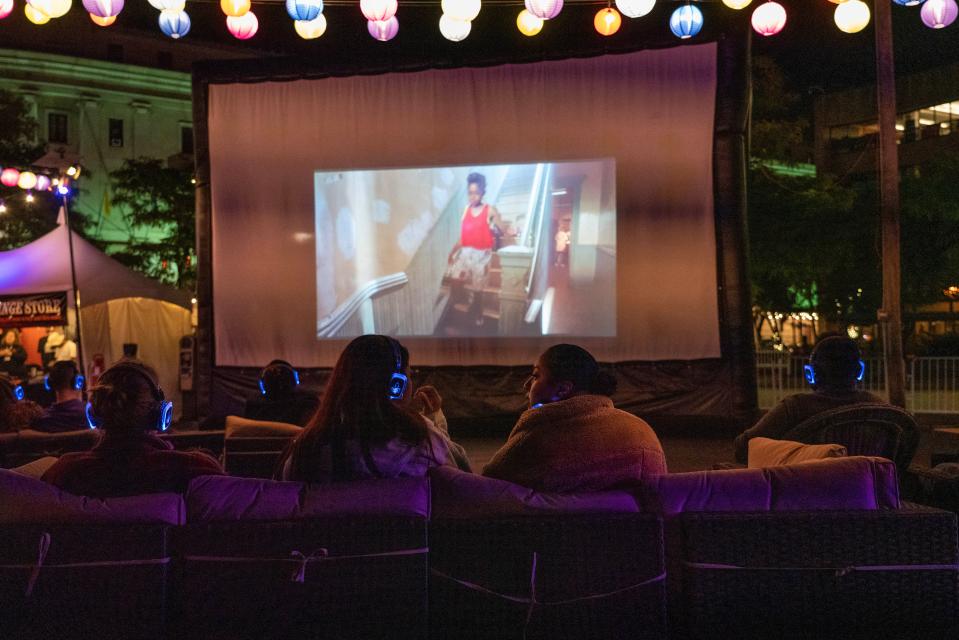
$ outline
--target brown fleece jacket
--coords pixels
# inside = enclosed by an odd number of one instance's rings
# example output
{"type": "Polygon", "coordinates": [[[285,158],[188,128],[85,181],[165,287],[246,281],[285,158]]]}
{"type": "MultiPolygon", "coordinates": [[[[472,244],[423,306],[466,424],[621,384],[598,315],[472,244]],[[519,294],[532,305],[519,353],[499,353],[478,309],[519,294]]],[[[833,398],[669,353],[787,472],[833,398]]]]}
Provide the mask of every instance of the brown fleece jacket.
{"type": "Polygon", "coordinates": [[[657,436],[646,422],[631,414],[614,408],[610,398],[596,395],[582,395],[544,405],[524,412],[510,434],[506,443],[492,458],[482,471],[485,476],[506,480],[541,491],[565,492],[602,490],[632,485],[647,476],[666,474],[665,456],[657,436]]]}

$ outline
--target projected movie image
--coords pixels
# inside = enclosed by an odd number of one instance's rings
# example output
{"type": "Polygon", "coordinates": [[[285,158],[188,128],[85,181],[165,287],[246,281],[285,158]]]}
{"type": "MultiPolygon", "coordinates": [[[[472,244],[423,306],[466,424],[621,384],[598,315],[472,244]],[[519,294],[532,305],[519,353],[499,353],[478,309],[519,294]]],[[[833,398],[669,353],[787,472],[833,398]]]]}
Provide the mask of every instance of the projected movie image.
{"type": "Polygon", "coordinates": [[[615,162],[611,159],[565,162],[326,172],[314,173],[316,249],[317,331],[318,339],[347,338],[367,333],[446,337],[614,336],[616,332],[616,241],[615,162]]]}

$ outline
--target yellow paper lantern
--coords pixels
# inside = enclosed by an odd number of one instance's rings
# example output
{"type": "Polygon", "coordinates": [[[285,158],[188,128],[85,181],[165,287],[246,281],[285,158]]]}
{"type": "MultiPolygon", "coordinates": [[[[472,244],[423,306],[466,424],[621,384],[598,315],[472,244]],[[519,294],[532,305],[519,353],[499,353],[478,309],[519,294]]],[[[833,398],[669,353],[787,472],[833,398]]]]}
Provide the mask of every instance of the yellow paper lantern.
{"type": "Polygon", "coordinates": [[[722,0],[723,4],[728,7],[735,10],[740,10],[746,7],[750,4],[752,0],[722,0]]]}
{"type": "Polygon", "coordinates": [[[620,28],[622,21],[620,13],[615,9],[608,7],[596,12],[594,19],[594,26],[597,32],[604,36],[610,36],[616,33],[620,28]]]}
{"type": "Polygon", "coordinates": [[[315,19],[307,21],[303,20],[298,20],[294,21],[294,27],[297,34],[302,38],[308,40],[318,38],[324,34],[327,28],[327,20],[321,12],[315,19]]]}
{"type": "Polygon", "coordinates": [[[221,9],[226,16],[240,17],[247,13],[251,8],[251,0],[221,0],[220,5],[221,9]]]}
{"type": "Polygon", "coordinates": [[[37,186],[37,176],[35,173],[28,171],[24,171],[20,173],[17,184],[20,189],[29,190],[37,186]]]}
{"type": "Polygon", "coordinates": [[[93,22],[99,26],[104,27],[110,26],[115,23],[117,19],[116,15],[105,17],[99,17],[94,14],[90,13],[90,17],[93,22]]]}
{"type": "Polygon", "coordinates": [[[24,12],[28,20],[35,25],[42,25],[47,23],[50,21],[50,17],[27,3],[24,7],[24,12]]]}
{"type": "Polygon", "coordinates": [[[527,36],[534,36],[540,32],[543,27],[544,21],[524,9],[518,15],[516,22],[518,30],[523,34],[527,36]]]}
{"type": "Polygon", "coordinates": [[[834,20],[838,28],[845,33],[853,34],[862,30],[868,25],[871,15],[868,5],[860,0],[848,0],[836,6],[834,14],[834,20]]]}
{"type": "Polygon", "coordinates": [[[52,19],[59,18],[67,14],[72,6],[72,0],[29,0],[28,4],[34,7],[36,10],[52,19]]]}

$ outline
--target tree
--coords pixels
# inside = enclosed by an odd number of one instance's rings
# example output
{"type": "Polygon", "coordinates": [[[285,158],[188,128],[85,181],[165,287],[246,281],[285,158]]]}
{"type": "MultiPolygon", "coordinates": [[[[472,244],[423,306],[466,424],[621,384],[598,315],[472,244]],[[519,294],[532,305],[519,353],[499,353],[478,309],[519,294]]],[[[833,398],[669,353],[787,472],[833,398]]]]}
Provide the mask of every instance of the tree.
{"type": "Polygon", "coordinates": [[[123,209],[123,214],[131,227],[152,230],[148,239],[131,238],[126,250],[112,254],[114,258],[150,276],[181,288],[192,289],[195,282],[195,256],[194,191],[191,171],[168,166],[158,159],[142,157],[126,161],[121,168],[110,173],[112,188],[112,204],[123,209]]]}
{"type": "MultiPolygon", "coordinates": [[[[16,187],[0,187],[0,200],[3,206],[0,215],[0,250],[9,250],[26,244],[54,228],[58,208],[56,198],[50,193],[32,193],[33,202],[28,202],[27,193],[16,187]]],[[[29,106],[23,98],[7,90],[0,90],[0,165],[7,167],[26,168],[44,154],[44,144],[36,140],[38,126],[36,120],[31,116],[29,106]]]]}

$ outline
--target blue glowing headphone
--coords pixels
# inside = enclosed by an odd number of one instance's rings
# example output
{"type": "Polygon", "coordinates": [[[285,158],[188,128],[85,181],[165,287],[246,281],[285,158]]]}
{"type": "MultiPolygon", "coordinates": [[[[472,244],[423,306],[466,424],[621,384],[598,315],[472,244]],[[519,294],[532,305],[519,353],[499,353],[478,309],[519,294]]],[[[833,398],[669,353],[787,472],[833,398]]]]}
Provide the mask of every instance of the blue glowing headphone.
{"type": "MultiPolygon", "coordinates": [[[[811,363],[804,365],[803,372],[804,370],[804,376],[807,383],[814,386],[816,382],[815,366],[811,363]]],[[[858,362],[859,366],[858,372],[856,378],[857,382],[861,382],[864,376],[866,367],[864,361],[860,359],[858,362]]]]}
{"type": "MultiPolygon", "coordinates": [[[[85,382],[85,377],[75,373],[72,385],[73,389],[77,390],[79,391],[83,389],[85,382]]],[[[44,389],[48,391],[53,391],[49,384],[49,375],[44,375],[44,389]]]]}
{"type": "MultiPolygon", "coordinates": [[[[133,363],[121,363],[112,366],[110,370],[122,368],[136,373],[148,381],[149,386],[157,403],[156,408],[155,429],[160,432],[165,432],[171,427],[173,416],[173,402],[165,399],[164,393],[158,382],[151,377],[141,366],[133,363]]],[[[85,412],[87,421],[90,429],[100,428],[101,422],[95,413],[91,402],[87,402],[85,412]]]]}
{"type": "Polygon", "coordinates": [[[390,378],[388,390],[390,400],[400,400],[404,397],[409,381],[407,376],[403,373],[402,358],[402,353],[398,342],[388,336],[384,336],[389,343],[393,352],[394,360],[394,370],[390,378]]]}
{"type": "Polygon", "coordinates": [[[25,397],[25,393],[24,389],[22,385],[16,384],[18,385],[13,386],[13,392],[14,396],[17,401],[22,401],[25,397]]]}
{"type": "Polygon", "coordinates": [[[284,360],[277,359],[270,362],[261,372],[258,381],[258,385],[261,395],[266,396],[267,394],[266,388],[263,377],[266,370],[272,366],[278,366],[282,368],[287,369],[291,372],[294,384],[294,386],[299,386],[300,382],[298,371],[288,362],[284,360]]]}

